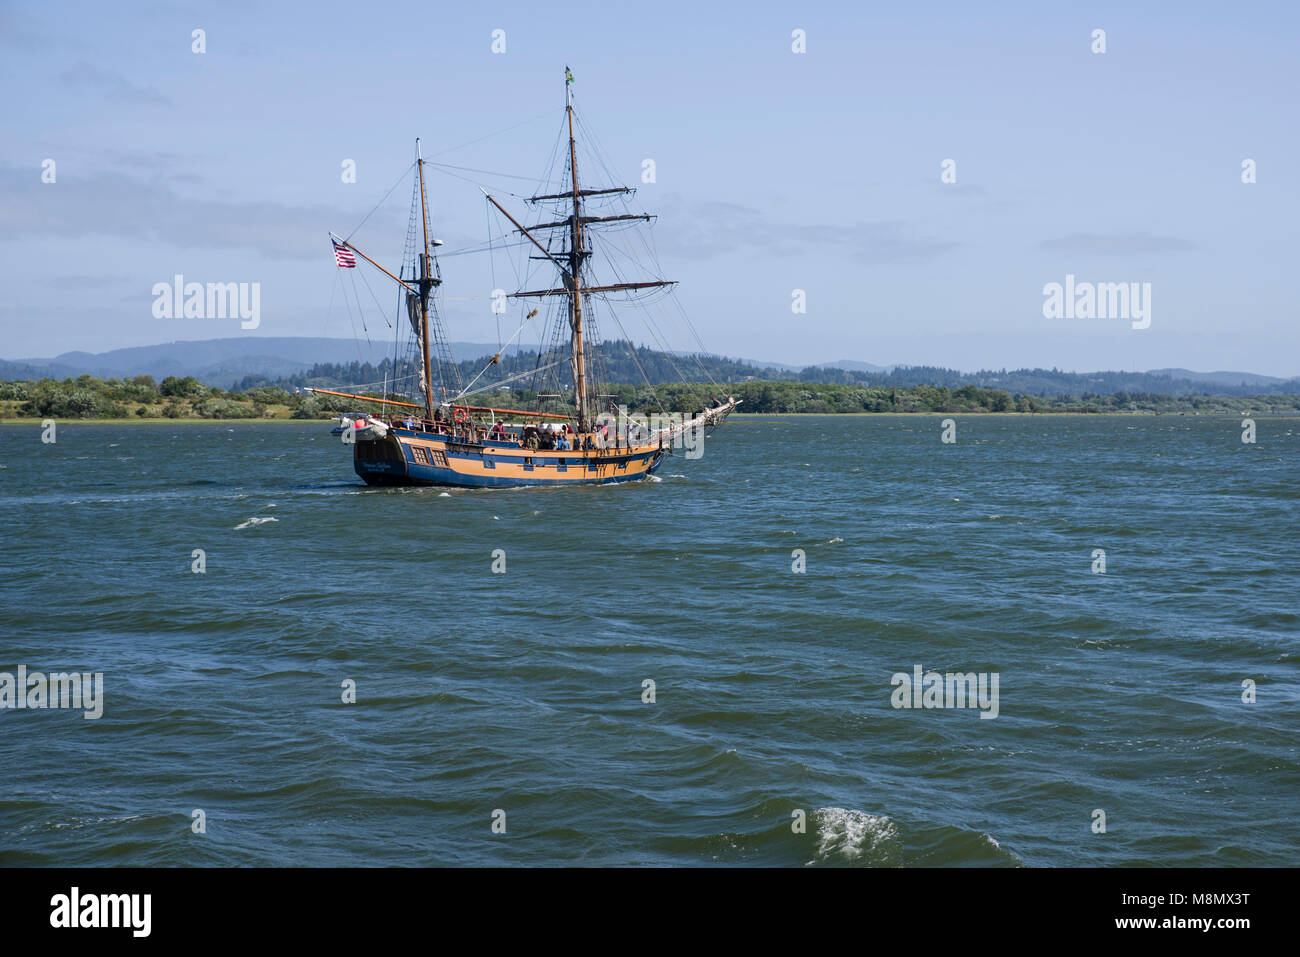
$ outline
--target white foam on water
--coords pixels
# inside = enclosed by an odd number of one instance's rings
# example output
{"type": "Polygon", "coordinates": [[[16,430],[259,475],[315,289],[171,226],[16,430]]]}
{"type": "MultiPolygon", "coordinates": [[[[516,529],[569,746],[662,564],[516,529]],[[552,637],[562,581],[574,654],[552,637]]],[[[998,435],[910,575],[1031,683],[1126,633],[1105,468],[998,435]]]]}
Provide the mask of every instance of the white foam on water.
{"type": "Polygon", "coordinates": [[[450,493],[446,492],[441,492],[443,493],[439,493],[438,497],[451,497],[450,493]]]}
{"type": "Polygon", "coordinates": [[[143,820],[144,816],[139,814],[116,817],[109,816],[97,817],[77,817],[66,821],[45,823],[43,827],[54,830],[67,829],[75,829],[104,824],[126,823],[143,820]]]}
{"type": "Polygon", "coordinates": [[[832,807],[816,809],[813,816],[817,826],[818,844],[812,863],[830,860],[855,861],[865,857],[880,859],[885,846],[898,840],[898,827],[886,816],[876,816],[850,809],[832,807]]]}
{"type": "Polygon", "coordinates": [[[827,544],[841,543],[845,540],[839,537],[835,537],[830,540],[828,540],[827,544]]]}
{"type": "Polygon", "coordinates": [[[278,522],[278,519],[274,517],[257,517],[255,516],[233,528],[238,530],[250,527],[255,527],[262,524],[273,522],[278,522]]]}
{"type": "Polygon", "coordinates": [[[657,483],[662,482],[662,478],[658,476],[652,475],[647,476],[649,481],[657,483]]]}

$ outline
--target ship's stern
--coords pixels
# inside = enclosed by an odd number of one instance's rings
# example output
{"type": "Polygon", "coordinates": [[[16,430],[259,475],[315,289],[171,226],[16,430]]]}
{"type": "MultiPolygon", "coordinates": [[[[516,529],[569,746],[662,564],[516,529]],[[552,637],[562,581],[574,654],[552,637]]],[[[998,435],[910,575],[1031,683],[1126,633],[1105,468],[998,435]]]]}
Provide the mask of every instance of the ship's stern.
{"type": "Polygon", "coordinates": [[[369,485],[403,485],[408,483],[408,468],[406,459],[398,442],[391,432],[382,438],[356,441],[354,448],[354,470],[369,485]]]}

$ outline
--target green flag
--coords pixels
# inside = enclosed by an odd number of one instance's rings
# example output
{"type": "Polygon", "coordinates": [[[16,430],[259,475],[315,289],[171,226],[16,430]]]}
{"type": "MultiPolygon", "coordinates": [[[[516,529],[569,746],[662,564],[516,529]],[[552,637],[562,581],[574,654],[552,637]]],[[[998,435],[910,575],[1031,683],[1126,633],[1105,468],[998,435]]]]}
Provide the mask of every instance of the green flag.
{"type": "Polygon", "coordinates": [[[566,66],[565,70],[566,84],[571,84],[574,80],[573,74],[572,74],[570,69],[566,66]]]}

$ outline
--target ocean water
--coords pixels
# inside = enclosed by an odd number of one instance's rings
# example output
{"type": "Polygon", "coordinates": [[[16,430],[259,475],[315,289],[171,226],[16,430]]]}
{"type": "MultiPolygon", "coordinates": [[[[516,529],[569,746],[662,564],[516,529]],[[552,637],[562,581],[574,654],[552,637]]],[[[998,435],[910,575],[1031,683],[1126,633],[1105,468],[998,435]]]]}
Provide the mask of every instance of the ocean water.
{"type": "Polygon", "coordinates": [[[736,417],[710,437],[701,460],[669,459],[656,480],[620,486],[500,491],[368,490],[353,474],[348,449],[320,423],[221,425],[60,425],[56,444],[42,444],[37,425],[0,428],[0,670],[102,672],[103,716],[89,721],[77,710],[0,710],[0,865],[704,865],[825,866],[1300,865],[1300,420],[1259,418],[1257,444],[1242,444],[1237,420],[1193,417],[958,417],[956,444],[942,444],[940,417],[736,417]],[[915,669],[997,676],[998,709],[893,707],[893,675],[915,669]],[[206,572],[193,572],[193,549],[205,550],[206,572]]]}

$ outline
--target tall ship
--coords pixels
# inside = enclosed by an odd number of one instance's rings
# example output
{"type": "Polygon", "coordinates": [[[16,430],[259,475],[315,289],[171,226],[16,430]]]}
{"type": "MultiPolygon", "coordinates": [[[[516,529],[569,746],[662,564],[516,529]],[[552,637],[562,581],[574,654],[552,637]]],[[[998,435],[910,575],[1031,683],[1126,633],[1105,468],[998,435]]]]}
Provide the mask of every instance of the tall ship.
{"type": "Polygon", "coordinates": [[[308,391],[373,404],[370,412],[342,416],[336,431],[352,448],[355,472],[369,485],[482,488],[627,482],[651,477],[670,454],[698,457],[704,436],[742,401],[720,392],[700,409],[646,417],[629,416],[599,380],[601,364],[595,314],[607,309],[620,329],[615,303],[676,285],[662,278],[624,278],[615,266],[615,282],[596,282],[590,274],[594,235],[604,226],[645,224],[654,217],[626,208],[634,190],[624,186],[584,187],[579,176],[572,73],[565,67],[565,122],[558,148],[568,136],[562,162],[552,161],[551,189],[523,199],[529,206],[550,211],[546,221],[526,226],[486,189],[483,193],[507,235],[554,279],[542,288],[518,290],[505,298],[539,304],[527,311],[513,339],[545,308],[549,350],[539,345],[533,369],[501,376],[503,347],[468,384],[462,385],[441,318],[438,297],[443,275],[434,252],[442,243],[430,237],[424,158],[417,139],[411,214],[402,265],[395,274],[341,235],[330,234],[337,266],[356,269],[358,256],[397,285],[401,303],[398,333],[409,324],[406,366],[413,386],[401,399],[400,381],[386,382],[380,395],[321,388],[308,391]],[[514,408],[475,403],[475,397],[530,377],[535,387],[533,408],[514,408]],[[609,212],[613,202],[621,202],[622,210],[609,212]]]}

